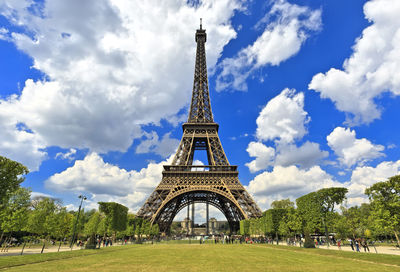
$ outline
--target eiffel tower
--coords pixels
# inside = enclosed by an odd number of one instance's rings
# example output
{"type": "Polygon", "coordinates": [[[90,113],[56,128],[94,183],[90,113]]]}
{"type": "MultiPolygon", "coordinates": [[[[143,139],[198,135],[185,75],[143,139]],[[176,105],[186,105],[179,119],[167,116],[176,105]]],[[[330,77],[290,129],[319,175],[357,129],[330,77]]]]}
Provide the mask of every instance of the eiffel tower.
{"type": "Polygon", "coordinates": [[[174,218],[183,208],[188,207],[188,218],[189,216],[189,205],[192,205],[192,225],[194,214],[194,203],[207,203],[207,234],[208,232],[208,208],[209,204],[219,209],[225,216],[233,233],[238,231],[240,220],[262,216],[262,212],[240,182],[238,178],[237,166],[230,165],[221,144],[218,134],[219,125],[214,121],[211,108],[207,72],[205,46],[207,35],[200,21],[200,29],[196,30],[195,39],[197,44],[193,91],[188,121],[182,125],[183,129],[183,136],[178,149],[171,165],[163,165],[162,180],[139,211],[138,216],[148,219],[153,224],[158,223],[161,232],[167,233],[174,218]],[[194,154],[195,150],[206,150],[209,165],[193,165],[194,154]]]}

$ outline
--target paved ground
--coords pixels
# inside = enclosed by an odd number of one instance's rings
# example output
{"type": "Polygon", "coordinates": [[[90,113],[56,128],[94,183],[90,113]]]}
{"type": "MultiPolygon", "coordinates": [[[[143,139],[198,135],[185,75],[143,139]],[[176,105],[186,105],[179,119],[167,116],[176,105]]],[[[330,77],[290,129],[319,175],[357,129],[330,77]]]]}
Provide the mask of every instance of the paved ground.
{"type": "MultiPolygon", "coordinates": [[[[393,254],[391,255],[400,255],[400,249],[396,249],[395,247],[383,246],[373,247],[371,246],[369,247],[370,253],[393,254]],[[375,250],[376,248],[376,252],[375,250]]],[[[337,246],[330,246],[329,249],[332,250],[337,250],[352,251],[352,250],[350,246],[342,246],[340,250],[337,246]]],[[[328,247],[326,246],[321,246],[318,248],[328,249],[328,247]]],[[[364,252],[364,250],[361,246],[360,251],[360,252],[364,252]]]]}
{"type": "MultiPolygon", "coordinates": [[[[0,252],[0,256],[8,256],[21,255],[21,252],[22,248],[11,248],[6,252],[0,252]]],[[[41,247],[30,248],[26,247],[23,252],[23,255],[32,254],[37,254],[41,253],[41,247]]],[[[49,247],[44,249],[43,253],[56,252],[58,251],[58,247],[59,246],[51,246],[49,247]]],[[[67,246],[61,246],[60,251],[71,251],[71,248],[67,246]]],[[[75,250],[81,249],[80,247],[76,247],[76,246],[72,249],[75,250]]]]}

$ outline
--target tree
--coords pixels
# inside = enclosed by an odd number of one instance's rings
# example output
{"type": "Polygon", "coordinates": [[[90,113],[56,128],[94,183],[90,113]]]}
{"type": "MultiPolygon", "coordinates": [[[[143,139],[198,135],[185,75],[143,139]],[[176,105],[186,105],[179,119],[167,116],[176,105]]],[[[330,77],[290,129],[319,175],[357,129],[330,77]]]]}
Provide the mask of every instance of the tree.
{"type": "Polygon", "coordinates": [[[338,187],[333,187],[329,188],[320,189],[317,193],[317,200],[321,208],[321,214],[325,232],[326,240],[329,247],[329,237],[328,232],[329,218],[333,213],[335,205],[340,205],[345,199],[347,191],[348,193],[348,188],[338,187]]]}
{"type": "Polygon", "coordinates": [[[87,244],[86,243],[86,248],[94,249],[96,247],[95,238],[96,234],[98,233],[99,225],[101,221],[102,218],[100,213],[98,212],[94,212],[91,216],[87,223],[85,225],[84,229],[84,233],[89,236],[89,240],[87,244]]]}
{"type": "Polygon", "coordinates": [[[151,233],[150,231],[151,236],[157,236],[159,233],[160,232],[158,224],[153,224],[151,228],[151,233]]]}
{"type": "Polygon", "coordinates": [[[31,190],[24,188],[19,188],[12,193],[8,199],[4,208],[0,212],[0,219],[1,217],[0,225],[2,232],[0,240],[1,241],[5,231],[7,233],[17,232],[22,230],[26,227],[30,203],[30,196],[31,190]]]}
{"type": "Polygon", "coordinates": [[[365,232],[371,227],[370,220],[370,205],[364,202],[360,207],[356,206],[348,208],[342,207],[341,206],[342,216],[337,215],[335,221],[334,225],[335,231],[340,238],[352,237],[354,238],[364,236],[365,232]]]}
{"type": "Polygon", "coordinates": [[[116,231],[123,231],[125,230],[127,226],[128,214],[128,208],[118,203],[112,202],[99,202],[99,210],[106,215],[106,220],[107,228],[114,232],[114,236],[116,231]]]}
{"type": "Polygon", "coordinates": [[[278,239],[279,227],[284,217],[287,213],[287,209],[269,209],[264,213],[266,226],[266,232],[276,235],[275,236],[278,244],[278,239]]]}
{"type": "Polygon", "coordinates": [[[250,234],[249,228],[250,226],[250,221],[247,219],[245,219],[240,221],[240,234],[246,236],[250,234]]]}
{"type": "Polygon", "coordinates": [[[151,232],[151,223],[147,220],[143,220],[142,225],[142,233],[147,236],[149,236],[151,232]]]}
{"type": "Polygon", "coordinates": [[[144,219],[140,217],[136,217],[135,220],[135,234],[138,238],[140,242],[141,240],[141,236],[143,233],[143,228],[144,230],[143,226],[142,226],[145,220],[144,219]]]}
{"type": "Polygon", "coordinates": [[[287,209],[287,212],[280,222],[279,229],[279,233],[283,235],[291,236],[295,235],[294,236],[298,233],[300,233],[302,229],[301,220],[297,210],[292,207],[287,209]]]}
{"type": "Polygon", "coordinates": [[[319,231],[322,224],[321,219],[320,209],[317,192],[313,192],[296,199],[298,213],[301,219],[301,223],[303,231],[305,238],[305,242],[304,247],[315,247],[313,242],[312,242],[310,234],[319,231]]]}
{"type": "Polygon", "coordinates": [[[72,233],[74,218],[73,214],[67,211],[65,207],[62,207],[56,215],[56,229],[54,233],[54,236],[59,239],[62,239],[68,236],[72,235],[72,233]]]}
{"type": "Polygon", "coordinates": [[[29,170],[23,165],[19,163],[9,159],[5,157],[0,156],[0,211],[4,209],[11,195],[18,189],[20,185],[25,179],[24,175],[28,174],[29,170]]]}
{"type": "Polygon", "coordinates": [[[263,231],[263,225],[262,227],[263,222],[262,218],[250,218],[249,221],[249,231],[250,235],[264,235],[265,233],[265,231],[263,231]]]}
{"type": "MultiPolygon", "coordinates": [[[[310,238],[309,234],[317,232],[323,232],[320,230],[324,229],[326,240],[329,244],[328,227],[333,225],[329,222],[332,221],[335,205],[341,204],[344,200],[347,192],[347,188],[337,187],[332,187],[330,188],[325,188],[308,194],[301,197],[296,200],[297,205],[299,214],[302,219],[303,230],[304,230],[306,240],[310,238]]],[[[311,245],[307,240],[307,244],[311,245]]]]}
{"type": "Polygon", "coordinates": [[[276,200],[271,203],[271,207],[274,209],[285,209],[294,208],[294,203],[288,198],[286,199],[280,200],[276,200]]]}
{"type": "Polygon", "coordinates": [[[136,216],[134,214],[128,213],[127,220],[127,227],[125,231],[125,235],[131,237],[135,235],[135,229],[136,225],[135,218],[136,216]]]}
{"type": "Polygon", "coordinates": [[[62,208],[61,203],[60,203],[53,199],[47,198],[40,198],[33,201],[32,204],[33,208],[29,215],[28,222],[27,230],[32,233],[38,234],[38,235],[47,237],[51,235],[56,236],[56,232],[58,227],[57,224],[57,215],[62,208]]]}
{"type": "Polygon", "coordinates": [[[374,224],[376,228],[392,232],[395,236],[398,244],[400,244],[399,236],[400,228],[400,175],[390,177],[387,181],[375,183],[375,184],[365,190],[365,194],[367,194],[371,202],[371,216],[373,219],[374,224]]]}

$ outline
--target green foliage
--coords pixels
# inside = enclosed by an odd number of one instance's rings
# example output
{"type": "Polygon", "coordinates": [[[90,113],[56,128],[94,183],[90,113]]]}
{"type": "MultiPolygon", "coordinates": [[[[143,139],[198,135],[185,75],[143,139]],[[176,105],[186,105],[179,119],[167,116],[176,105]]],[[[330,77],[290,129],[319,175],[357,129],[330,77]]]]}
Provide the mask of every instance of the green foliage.
{"type": "Polygon", "coordinates": [[[32,206],[33,208],[29,215],[28,222],[27,230],[32,233],[34,233],[45,236],[55,235],[57,230],[57,216],[62,209],[61,204],[57,202],[53,199],[47,198],[39,198],[41,199],[34,200],[32,206]]]}
{"type": "Polygon", "coordinates": [[[276,200],[271,203],[271,207],[274,209],[285,209],[294,208],[294,203],[288,198],[289,199],[277,200],[276,200]]]}
{"type": "Polygon", "coordinates": [[[1,229],[5,232],[15,232],[23,230],[26,227],[30,203],[30,196],[31,190],[24,188],[19,188],[12,193],[11,193],[5,206],[0,212],[0,219],[1,217],[0,225],[1,229]]]}
{"type": "Polygon", "coordinates": [[[296,209],[292,207],[291,207],[287,209],[287,213],[285,214],[280,222],[279,227],[279,232],[280,234],[288,237],[292,237],[296,235],[297,234],[301,233],[302,227],[300,215],[296,209]]]}
{"type": "Polygon", "coordinates": [[[302,227],[304,232],[313,233],[319,232],[322,228],[321,207],[319,204],[318,194],[315,192],[313,192],[296,199],[298,213],[302,221],[302,227]]]}
{"type": "Polygon", "coordinates": [[[84,233],[88,236],[89,236],[88,242],[85,244],[85,248],[88,249],[95,249],[96,247],[96,235],[98,232],[100,224],[102,217],[100,213],[98,212],[93,212],[90,217],[84,228],[84,233]]]}
{"type": "MultiPolygon", "coordinates": [[[[363,203],[360,207],[356,206],[348,208],[341,207],[342,215],[336,215],[334,222],[334,228],[336,233],[338,237],[344,239],[348,237],[354,237],[352,238],[360,237],[364,236],[366,230],[371,227],[370,216],[370,204],[363,203]]],[[[379,234],[376,231],[375,234],[379,234]]]]}
{"type": "Polygon", "coordinates": [[[102,217],[100,213],[98,212],[94,212],[91,216],[87,223],[85,224],[84,231],[85,234],[90,236],[91,235],[98,234],[100,223],[102,219],[102,217]]]}
{"type": "Polygon", "coordinates": [[[103,212],[106,216],[107,227],[111,230],[114,231],[123,231],[126,229],[128,217],[128,208],[118,203],[112,202],[99,202],[99,208],[100,212],[103,212]]]}
{"type": "Polygon", "coordinates": [[[159,235],[159,231],[160,232],[158,224],[153,224],[155,225],[152,225],[150,234],[153,236],[155,236],[159,235]]]}
{"type": "Polygon", "coordinates": [[[296,202],[298,209],[298,213],[301,219],[304,232],[313,233],[322,233],[324,229],[324,231],[327,236],[328,232],[328,227],[331,225],[330,222],[334,216],[333,212],[335,205],[341,204],[344,200],[347,192],[347,188],[337,187],[333,187],[331,188],[325,188],[318,191],[310,193],[301,197],[296,200],[296,202]]]}
{"type": "Polygon", "coordinates": [[[136,217],[136,218],[134,222],[135,226],[135,235],[136,235],[140,238],[143,233],[143,229],[142,225],[144,221],[144,219],[140,217],[136,217]]]}
{"type": "Polygon", "coordinates": [[[374,228],[379,231],[384,232],[390,231],[395,234],[398,243],[400,243],[399,237],[400,227],[400,175],[390,177],[387,181],[376,183],[370,187],[366,189],[365,193],[367,194],[371,202],[371,218],[374,228]]]}
{"type": "Polygon", "coordinates": [[[74,220],[74,215],[68,212],[67,211],[65,207],[62,207],[56,214],[56,226],[55,230],[52,235],[56,238],[61,239],[62,239],[71,235],[72,235],[72,228],[74,220]]]}
{"type": "Polygon", "coordinates": [[[128,213],[127,220],[127,227],[124,234],[127,236],[134,236],[135,234],[135,226],[136,228],[135,219],[135,215],[130,213],[128,213]]]}
{"type": "Polygon", "coordinates": [[[265,225],[265,229],[267,233],[273,234],[276,236],[278,235],[281,222],[284,218],[284,216],[288,213],[287,209],[277,208],[275,209],[271,209],[267,210],[264,214],[265,220],[264,219],[265,225]]]}
{"type": "Polygon", "coordinates": [[[241,220],[240,223],[240,234],[242,235],[246,235],[244,236],[250,235],[250,221],[245,219],[246,220],[241,220]]]}
{"type": "Polygon", "coordinates": [[[339,187],[332,187],[328,188],[320,189],[317,193],[317,197],[319,198],[319,202],[321,206],[323,215],[327,215],[329,212],[333,212],[335,205],[338,205],[342,203],[345,199],[346,194],[349,190],[347,188],[339,187]]]}
{"type": "Polygon", "coordinates": [[[142,228],[141,226],[142,234],[143,234],[147,236],[149,236],[151,232],[151,223],[149,221],[145,220],[143,220],[142,223],[142,228]]]}
{"type": "Polygon", "coordinates": [[[25,177],[23,175],[29,174],[29,170],[23,165],[19,163],[9,159],[5,157],[0,156],[0,211],[4,208],[10,196],[19,188],[20,184],[24,181],[25,177]]]}

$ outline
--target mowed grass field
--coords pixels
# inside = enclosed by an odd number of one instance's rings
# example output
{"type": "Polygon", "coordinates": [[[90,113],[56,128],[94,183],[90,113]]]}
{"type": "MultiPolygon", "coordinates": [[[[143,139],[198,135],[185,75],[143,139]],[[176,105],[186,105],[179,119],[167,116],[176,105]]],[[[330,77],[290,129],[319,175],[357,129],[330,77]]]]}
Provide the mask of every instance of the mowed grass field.
{"type": "Polygon", "coordinates": [[[104,271],[231,271],[345,271],[400,271],[400,256],[391,255],[358,253],[319,249],[309,249],[271,245],[244,245],[236,244],[232,245],[166,244],[158,244],[154,245],[136,245],[120,246],[96,250],[83,250],[67,252],[5,257],[0,257],[0,270],[9,271],[93,271],[97,272],[104,271]]]}

